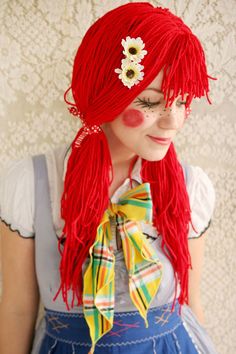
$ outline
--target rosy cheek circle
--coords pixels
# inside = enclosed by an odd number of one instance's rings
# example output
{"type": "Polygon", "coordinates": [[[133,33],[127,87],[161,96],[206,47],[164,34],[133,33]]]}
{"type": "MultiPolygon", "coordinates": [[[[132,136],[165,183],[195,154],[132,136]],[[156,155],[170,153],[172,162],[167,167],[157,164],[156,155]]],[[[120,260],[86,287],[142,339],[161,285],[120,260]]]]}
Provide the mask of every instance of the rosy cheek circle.
{"type": "Polygon", "coordinates": [[[143,113],[138,110],[134,109],[127,109],[123,114],[122,118],[124,125],[126,125],[128,127],[137,127],[141,125],[144,121],[144,117],[143,113]]]}

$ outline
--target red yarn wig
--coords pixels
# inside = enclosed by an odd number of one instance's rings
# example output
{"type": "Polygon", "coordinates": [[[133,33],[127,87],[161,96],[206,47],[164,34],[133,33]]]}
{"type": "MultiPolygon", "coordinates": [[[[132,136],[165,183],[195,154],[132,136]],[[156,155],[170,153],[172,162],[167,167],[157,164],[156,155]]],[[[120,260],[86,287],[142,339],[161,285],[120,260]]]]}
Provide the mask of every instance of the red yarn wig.
{"type": "MultiPolygon", "coordinates": [[[[150,84],[163,68],[162,88],[167,107],[171,105],[177,96],[187,94],[187,108],[195,97],[206,96],[208,100],[209,87],[204,52],[198,39],[184,23],[181,19],[170,13],[168,9],[156,8],[147,3],[128,3],[109,12],[99,19],[89,28],[82,41],[75,57],[71,87],[76,107],[81,119],[89,126],[112,121],[150,84]],[[120,66],[123,57],[121,41],[128,36],[134,38],[141,37],[148,53],[142,61],[144,76],[143,81],[129,89],[123,84],[114,70],[120,66]]],[[[89,248],[94,242],[97,228],[109,201],[109,186],[112,182],[109,178],[109,171],[113,171],[108,143],[104,132],[85,136],[79,148],[74,144],[83,132],[81,127],[72,144],[72,150],[68,162],[63,194],[61,201],[61,216],[65,222],[59,246],[62,257],[60,266],[61,284],[56,297],[61,289],[64,302],[69,310],[68,293],[73,294],[71,306],[82,303],[82,265],[88,255],[89,248]]],[[[178,280],[180,283],[181,291],[179,299],[180,305],[188,301],[188,273],[191,263],[188,248],[188,233],[191,220],[189,200],[186,189],[182,168],[177,158],[174,146],[172,143],[166,155],[161,161],[150,162],[142,159],[141,180],[150,183],[153,203],[153,222],[162,238],[162,249],[172,263],[175,274],[176,293],[178,280]]]]}

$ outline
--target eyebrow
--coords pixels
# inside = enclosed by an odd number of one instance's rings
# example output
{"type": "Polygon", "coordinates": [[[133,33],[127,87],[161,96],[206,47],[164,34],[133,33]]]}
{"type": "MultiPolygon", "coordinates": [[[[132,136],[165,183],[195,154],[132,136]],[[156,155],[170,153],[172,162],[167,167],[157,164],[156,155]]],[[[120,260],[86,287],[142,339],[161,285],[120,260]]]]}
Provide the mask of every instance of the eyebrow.
{"type": "Polygon", "coordinates": [[[154,90],[154,91],[159,93],[162,94],[164,93],[160,90],[152,87],[148,87],[150,88],[146,88],[145,90],[154,90]]]}

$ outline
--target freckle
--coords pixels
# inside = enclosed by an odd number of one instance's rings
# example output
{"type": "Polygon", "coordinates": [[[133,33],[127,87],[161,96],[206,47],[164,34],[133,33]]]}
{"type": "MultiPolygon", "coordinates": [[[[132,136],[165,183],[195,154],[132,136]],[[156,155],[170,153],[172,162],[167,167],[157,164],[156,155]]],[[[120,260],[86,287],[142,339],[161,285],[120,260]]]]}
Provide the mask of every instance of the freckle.
{"type": "Polygon", "coordinates": [[[127,109],[123,114],[122,120],[123,120],[124,125],[126,125],[128,127],[137,127],[141,125],[144,121],[144,117],[143,113],[138,110],[134,109],[127,109]]]}

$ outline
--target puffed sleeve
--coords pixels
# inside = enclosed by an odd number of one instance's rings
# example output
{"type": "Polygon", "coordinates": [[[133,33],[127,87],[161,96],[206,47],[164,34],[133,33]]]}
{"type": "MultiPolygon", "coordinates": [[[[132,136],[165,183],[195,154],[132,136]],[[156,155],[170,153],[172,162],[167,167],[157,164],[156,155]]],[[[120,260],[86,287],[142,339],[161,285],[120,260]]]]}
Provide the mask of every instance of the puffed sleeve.
{"type": "Polygon", "coordinates": [[[10,227],[13,232],[17,230],[20,236],[27,238],[34,238],[34,232],[33,222],[34,216],[34,175],[32,158],[28,157],[17,161],[11,162],[0,176],[0,217],[3,222],[10,227]]]}
{"type": "Polygon", "coordinates": [[[191,211],[192,223],[197,232],[195,232],[190,223],[189,234],[188,239],[194,238],[198,238],[207,230],[210,225],[214,209],[215,203],[215,191],[212,183],[210,179],[206,173],[199,167],[197,166],[187,165],[186,181],[188,194],[189,196],[191,211]]]}

